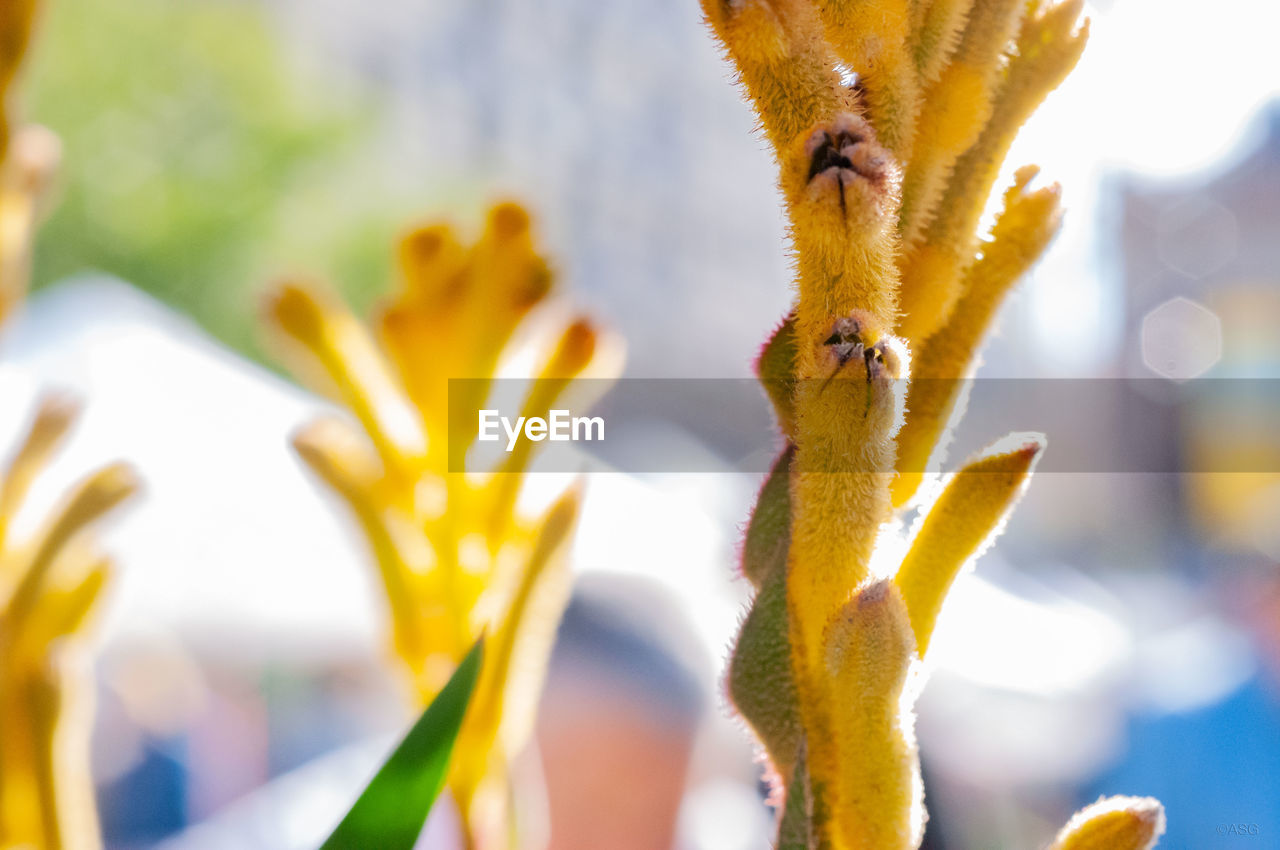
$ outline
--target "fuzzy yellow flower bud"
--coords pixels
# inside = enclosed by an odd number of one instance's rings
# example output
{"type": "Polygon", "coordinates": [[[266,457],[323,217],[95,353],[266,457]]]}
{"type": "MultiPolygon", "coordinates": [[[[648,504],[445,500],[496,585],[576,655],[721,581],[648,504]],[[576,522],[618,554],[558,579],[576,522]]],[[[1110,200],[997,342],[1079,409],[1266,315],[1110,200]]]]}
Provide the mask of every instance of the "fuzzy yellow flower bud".
{"type": "Polygon", "coordinates": [[[830,618],[868,574],[871,555],[881,523],[890,516],[888,486],[894,462],[894,436],[901,425],[909,364],[905,350],[891,337],[881,337],[873,316],[857,311],[834,322],[825,332],[806,340],[804,360],[811,370],[797,388],[797,448],[793,464],[791,499],[793,521],[788,574],[788,596],[792,605],[796,652],[820,653],[820,635],[830,618]]]}
{"type": "MultiPolygon", "coordinates": [[[[893,257],[896,241],[893,224],[898,204],[900,171],[892,155],[876,141],[874,130],[864,119],[852,113],[842,113],[796,137],[788,149],[782,165],[781,184],[788,209],[796,251],[798,296],[796,329],[800,340],[809,339],[832,321],[854,309],[870,313],[887,332],[896,317],[897,272],[893,257]]],[[[798,375],[806,376],[805,346],[799,348],[798,375]]]]}
{"type": "Polygon", "coordinates": [[[1023,493],[1045,442],[1043,436],[1036,434],[1013,434],[991,447],[956,473],[926,515],[894,580],[906,603],[919,652],[923,656],[927,651],[935,623],[948,590],[960,571],[978,555],[998,533],[1006,517],[1023,493]]]}
{"type": "Polygon", "coordinates": [[[787,785],[776,845],[781,850],[906,850],[918,846],[925,820],[911,729],[911,672],[955,575],[990,541],[1026,482],[1042,442],[1022,437],[1012,448],[997,448],[957,473],[924,519],[894,580],[875,581],[871,561],[886,521],[918,491],[929,464],[940,461],[980,344],[1005,293],[1040,254],[1058,225],[1058,188],[1029,190],[1034,168],[1020,171],[989,241],[979,245],[978,222],[1013,136],[1032,110],[1075,64],[1088,28],[1076,25],[1083,0],[701,0],[705,14],[736,68],[776,154],[795,261],[796,301],[756,363],[788,446],[762,489],[743,544],[743,573],[758,590],[729,662],[728,692],[767,750],[776,787],[787,785]]]}
{"type": "Polygon", "coordinates": [[[1153,847],[1166,828],[1163,806],[1156,799],[1118,796],[1101,799],[1075,814],[1058,835],[1049,850],[1148,850],[1153,847]]]}
{"type": "Polygon", "coordinates": [[[909,391],[907,405],[911,415],[898,436],[898,476],[893,483],[892,495],[895,508],[908,504],[931,469],[943,460],[952,425],[964,411],[970,378],[978,365],[978,351],[1005,296],[1042,254],[1061,222],[1060,189],[1056,184],[1036,190],[1028,188],[1039,169],[1025,166],[1017,172],[1014,185],[1006,192],[1003,209],[977,263],[966,273],[961,301],[946,324],[918,346],[913,364],[914,382],[909,391]]]}
{"type": "Polygon", "coordinates": [[[922,81],[929,82],[935,81],[955,49],[974,0],[934,0],[928,4],[921,3],[916,6],[917,21],[913,31],[911,50],[916,67],[922,81]]]}
{"type": "Polygon", "coordinates": [[[903,698],[916,651],[906,607],[893,583],[882,581],[866,586],[842,608],[826,631],[826,674],[831,678],[830,719],[834,741],[821,743],[824,749],[836,749],[837,764],[835,777],[821,777],[818,771],[823,762],[810,751],[814,782],[835,782],[835,832],[842,850],[908,850],[919,845],[924,828],[923,791],[913,729],[913,713],[903,698]]]}
{"type": "MultiPolygon", "coordinates": [[[[953,58],[927,92],[904,184],[900,230],[907,245],[916,243],[930,219],[958,157],[973,144],[991,113],[992,94],[1001,73],[1000,56],[1015,33],[1024,4],[1021,0],[987,0],[974,5],[953,58]]],[[[938,299],[934,305],[944,318],[953,305],[938,299]]],[[[910,301],[910,309],[919,312],[925,305],[910,301]]]]}
{"type": "Polygon", "coordinates": [[[743,85],[753,103],[769,141],[778,152],[784,150],[798,134],[818,122],[857,107],[853,94],[844,87],[835,69],[837,57],[822,37],[822,24],[811,0],[701,0],[706,18],[736,64],[743,85]]]}
{"type": "Polygon", "coordinates": [[[821,0],[817,3],[825,27],[826,37],[844,63],[858,74],[858,85],[871,123],[876,127],[881,143],[905,160],[911,141],[911,132],[919,107],[919,83],[908,45],[912,20],[912,4],[906,0],[821,0]]]}
{"type": "Polygon", "coordinates": [[[1019,129],[1042,100],[1061,82],[1078,61],[1088,36],[1088,20],[1076,28],[1084,0],[1066,0],[1024,18],[1016,42],[1016,51],[1002,71],[993,96],[990,115],[974,143],[956,160],[931,220],[920,239],[903,254],[899,264],[902,271],[901,308],[903,313],[896,332],[914,345],[923,341],[949,318],[963,289],[962,277],[976,257],[976,231],[999,169],[1019,129]]]}

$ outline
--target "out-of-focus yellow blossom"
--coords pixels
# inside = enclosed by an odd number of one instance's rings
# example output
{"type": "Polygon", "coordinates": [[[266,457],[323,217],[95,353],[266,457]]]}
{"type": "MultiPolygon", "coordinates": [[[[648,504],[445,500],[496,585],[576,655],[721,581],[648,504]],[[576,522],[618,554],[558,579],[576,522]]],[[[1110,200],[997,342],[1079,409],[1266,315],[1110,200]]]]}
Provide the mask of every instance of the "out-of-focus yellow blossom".
{"type": "MultiPolygon", "coordinates": [[[[112,564],[93,544],[88,531],[134,493],[138,485],[129,467],[117,463],[89,475],[67,494],[32,536],[15,535],[14,528],[31,486],[46,467],[77,416],[76,406],[66,399],[50,396],[40,402],[32,424],[0,473],[0,848],[39,848],[43,850],[90,850],[100,845],[88,748],[91,707],[81,662],[93,612],[112,571],[112,564]]],[[[31,245],[42,201],[59,158],[58,138],[43,128],[14,121],[14,85],[31,35],[38,4],[29,0],[8,0],[0,5],[0,326],[18,304],[26,292],[31,245]]]]}
{"type": "MultiPolygon", "coordinates": [[[[780,850],[906,850],[920,845],[925,819],[912,726],[919,664],[951,584],[997,533],[1028,482],[1043,439],[1011,434],[937,487],[925,487],[967,402],[965,385],[999,304],[1045,249],[1060,221],[1058,187],[1032,189],[1035,167],[1020,169],[993,230],[984,237],[979,220],[1017,129],[1077,62],[1088,34],[1080,0],[701,0],[707,19],[734,64],[776,157],[795,259],[795,304],[764,348],[757,366],[788,444],[763,486],[746,535],[741,571],[758,590],[729,663],[728,691],[767,753],[776,796],[785,796],[777,844],[780,850]],[[880,555],[895,512],[920,501],[920,515],[897,570],[880,555]]],[[[1107,844],[1105,836],[1137,837],[1130,821],[1113,814],[1069,833],[1096,837],[1062,847],[1147,846],[1143,843],[1107,844]]]]}
{"type": "MultiPolygon", "coordinates": [[[[570,585],[566,552],[580,505],[581,488],[570,488],[540,518],[523,517],[515,508],[534,445],[524,438],[486,475],[460,472],[477,434],[476,412],[490,392],[499,363],[523,320],[552,293],[553,276],[534,246],[529,215],[516,203],[502,203],[491,209],[479,239],[465,244],[449,225],[426,226],[407,234],[399,244],[400,287],[367,326],[316,287],[290,281],[277,288],[267,304],[271,322],[287,342],[299,372],[346,407],[359,427],[334,417],[311,423],[294,437],[295,448],[315,473],[344,498],[373,551],[389,605],[393,650],[423,705],[433,697],[479,634],[488,634],[483,671],[451,767],[449,786],[464,814],[468,848],[509,847],[511,828],[508,761],[527,741],[546,660],[570,585]]],[[[562,323],[525,400],[521,416],[547,415],[576,377],[611,360],[600,351],[609,345],[593,323],[580,316],[562,323]]]]}
{"type": "Polygon", "coordinates": [[[81,662],[87,626],[113,566],[93,545],[85,533],[137,490],[137,483],[129,468],[119,463],[92,473],[67,494],[34,536],[16,540],[11,529],[29,488],[51,458],[77,414],[73,405],[61,398],[47,398],[40,405],[30,429],[9,462],[0,481],[0,847],[83,848],[99,847],[88,747],[90,708],[81,662]]]}
{"type": "Polygon", "coordinates": [[[0,4],[0,324],[25,294],[31,246],[42,200],[59,159],[60,146],[56,136],[39,126],[22,124],[15,119],[16,84],[39,9],[35,0],[7,0],[0,4]]]}
{"type": "Polygon", "coordinates": [[[39,5],[35,0],[6,0],[0,7],[0,160],[6,157],[13,124],[11,102],[14,96],[13,90],[15,81],[23,64],[31,38],[39,5]]]}

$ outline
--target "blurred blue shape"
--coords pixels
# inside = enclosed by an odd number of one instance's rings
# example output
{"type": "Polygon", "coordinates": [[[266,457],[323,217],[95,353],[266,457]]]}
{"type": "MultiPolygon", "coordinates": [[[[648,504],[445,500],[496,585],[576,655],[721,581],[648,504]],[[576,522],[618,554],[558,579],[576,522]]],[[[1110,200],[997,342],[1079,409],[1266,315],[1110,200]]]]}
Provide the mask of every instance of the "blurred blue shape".
{"type": "Polygon", "coordinates": [[[1090,802],[1100,795],[1123,794],[1151,795],[1163,801],[1168,817],[1168,831],[1159,846],[1170,849],[1238,846],[1235,841],[1252,838],[1254,843],[1240,846],[1280,847],[1280,687],[1262,671],[1218,703],[1185,712],[1136,714],[1129,723],[1128,747],[1122,759],[1091,784],[1081,803],[1090,802]]]}

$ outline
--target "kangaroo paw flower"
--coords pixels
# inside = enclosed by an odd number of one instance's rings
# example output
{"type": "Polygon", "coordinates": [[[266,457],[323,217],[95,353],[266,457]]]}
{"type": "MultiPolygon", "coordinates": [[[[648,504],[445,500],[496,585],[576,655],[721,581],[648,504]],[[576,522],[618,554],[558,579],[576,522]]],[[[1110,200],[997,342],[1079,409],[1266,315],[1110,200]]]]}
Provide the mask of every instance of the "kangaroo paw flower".
{"type": "MultiPolygon", "coordinates": [[[[530,729],[542,673],[568,592],[567,549],[582,498],[578,487],[566,492],[545,517],[531,520],[517,512],[518,496],[535,447],[526,439],[480,477],[460,472],[477,437],[475,413],[490,396],[498,367],[518,326],[554,289],[548,263],[536,250],[531,218],[522,206],[507,201],[491,208],[477,239],[467,244],[449,225],[433,224],[411,230],[398,244],[400,284],[368,326],[312,287],[292,283],[279,288],[269,301],[268,315],[311,376],[350,410],[360,428],[330,418],[307,425],[294,439],[294,448],[315,473],[345,501],[364,534],[381,577],[390,616],[390,645],[420,701],[430,702],[482,630],[492,636],[448,783],[460,808],[468,846],[488,850],[507,844],[510,760],[523,746],[530,729]]],[[[592,321],[579,317],[561,324],[521,409],[524,416],[543,415],[591,368],[616,364],[615,347],[592,321]]]]}
{"type": "Polygon", "coordinates": [[[786,787],[776,846],[782,850],[906,850],[919,846],[925,819],[912,727],[913,669],[931,641],[936,616],[955,577],[996,534],[1028,481],[1043,441],[1025,436],[992,449],[957,472],[924,516],[893,578],[883,541],[896,510],[912,503],[931,464],[939,463],[961,413],[980,345],[1004,296],[1042,253],[1061,221],[1058,187],[1030,188],[1036,169],[1020,169],[989,239],[980,240],[977,225],[1018,127],[1076,63],[1088,34],[1080,0],[702,0],[706,16],[733,63],[775,151],[795,262],[795,303],[755,363],[787,446],[762,487],[743,542],[742,571],[757,591],[730,660],[726,687],[766,751],[776,792],[786,787]]]}

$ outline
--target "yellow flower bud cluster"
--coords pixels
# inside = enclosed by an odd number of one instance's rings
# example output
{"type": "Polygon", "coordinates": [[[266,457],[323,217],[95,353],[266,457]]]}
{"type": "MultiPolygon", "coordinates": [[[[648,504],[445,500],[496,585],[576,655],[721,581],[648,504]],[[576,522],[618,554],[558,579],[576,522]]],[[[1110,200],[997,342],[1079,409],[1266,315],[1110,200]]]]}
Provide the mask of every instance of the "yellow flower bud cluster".
{"type": "MultiPolygon", "coordinates": [[[[31,487],[45,470],[78,417],[78,407],[67,398],[49,394],[39,402],[32,422],[0,472],[0,847],[37,847],[46,850],[91,850],[100,844],[89,759],[90,696],[82,661],[94,613],[114,567],[92,540],[92,528],[136,492],[139,484],[129,467],[118,463],[89,474],[67,493],[31,535],[17,533],[31,487]]],[[[14,121],[14,85],[27,49],[38,10],[35,0],[14,0],[0,4],[0,325],[26,295],[32,242],[42,203],[60,156],[59,141],[48,129],[14,121]]]]}

